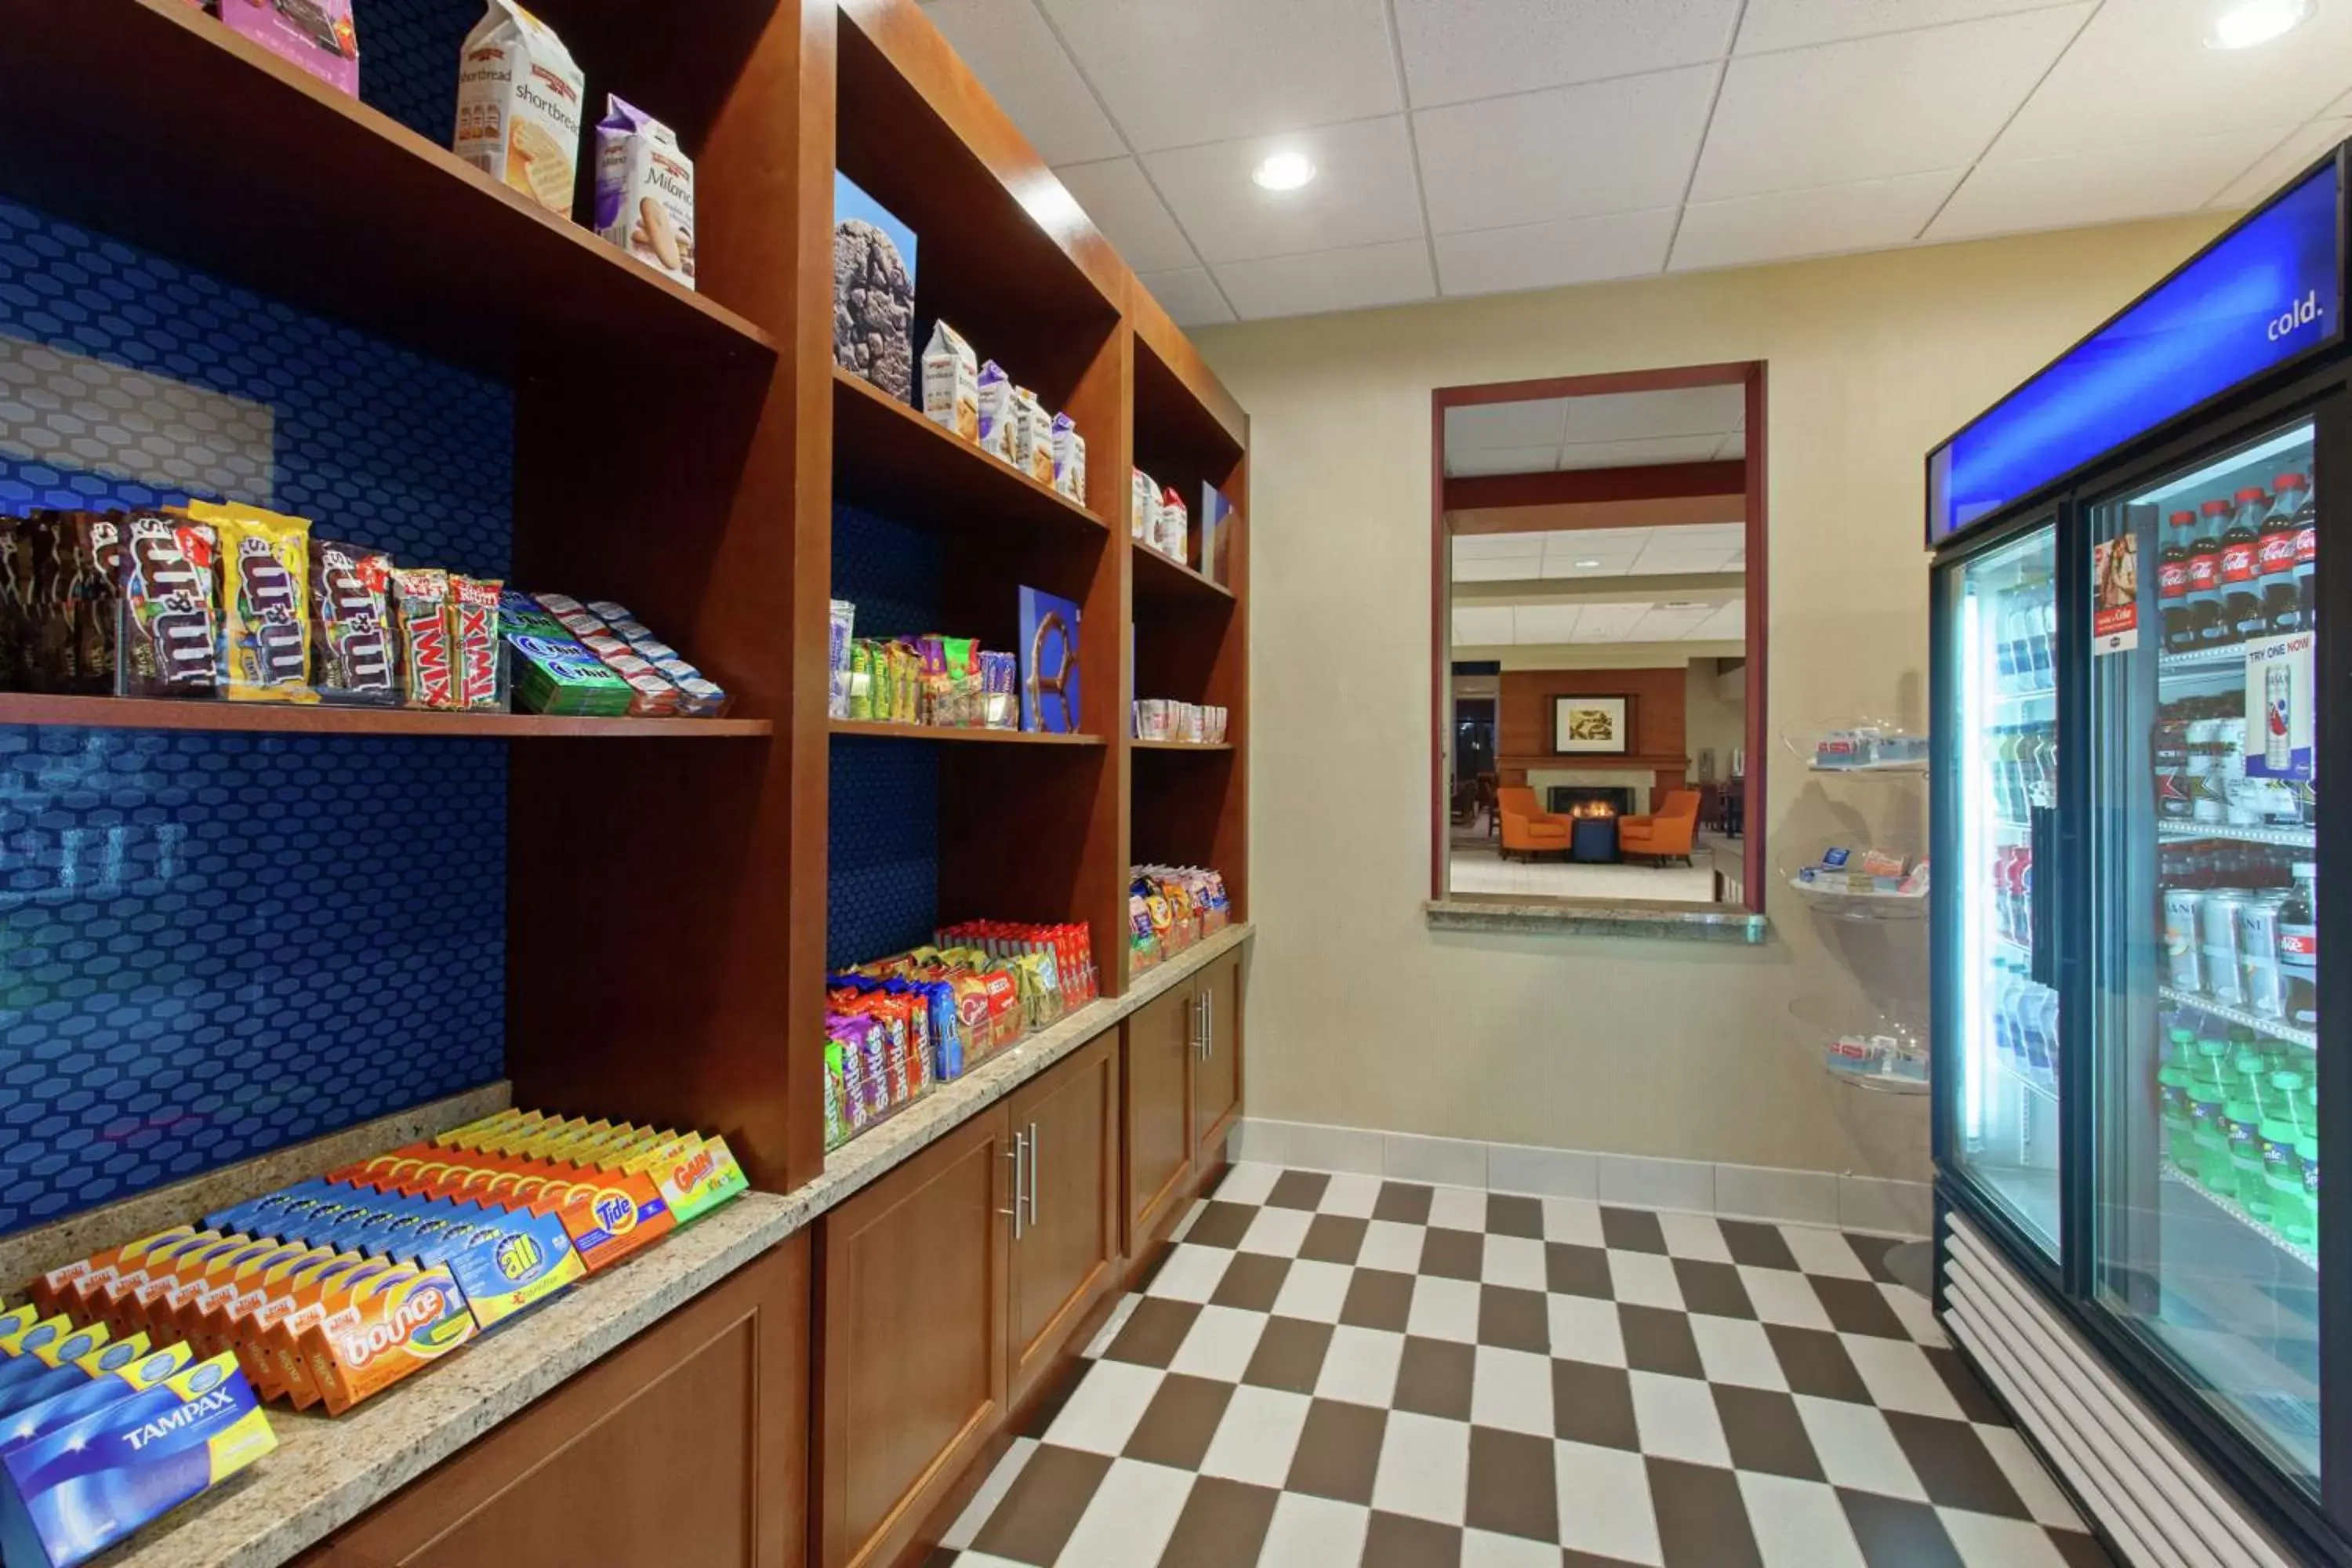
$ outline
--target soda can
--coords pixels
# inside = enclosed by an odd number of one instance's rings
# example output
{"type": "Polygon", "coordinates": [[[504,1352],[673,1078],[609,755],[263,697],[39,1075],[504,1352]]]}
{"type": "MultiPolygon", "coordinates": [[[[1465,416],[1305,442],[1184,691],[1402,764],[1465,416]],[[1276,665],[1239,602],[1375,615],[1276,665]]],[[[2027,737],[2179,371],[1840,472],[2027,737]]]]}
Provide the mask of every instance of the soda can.
{"type": "Polygon", "coordinates": [[[2203,989],[2198,923],[2201,894],[2193,888],[2171,888],[2164,891],[2164,943],[2168,984],[2177,990],[2195,994],[2203,989]]]}
{"type": "Polygon", "coordinates": [[[2247,895],[2240,889],[2214,889],[2200,899],[2199,926],[2201,941],[2206,995],[2215,1002],[2231,1006],[2242,1006],[2245,999],[2239,921],[2247,895]]]}
{"type": "Polygon", "coordinates": [[[2288,900],[2284,893],[2267,892],[2248,897],[2241,906],[2237,917],[2243,989],[2249,1009],[2266,1017],[2283,1018],[2286,1011],[2281,966],[2280,914],[2288,900]]]}
{"type": "Polygon", "coordinates": [[[2268,665],[2264,676],[2263,699],[2263,755],[2266,770],[2272,777],[2287,777],[2293,763],[2292,742],[2294,724],[2293,700],[2294,676],[2284,659],[2274,659],[2268,665]]]}

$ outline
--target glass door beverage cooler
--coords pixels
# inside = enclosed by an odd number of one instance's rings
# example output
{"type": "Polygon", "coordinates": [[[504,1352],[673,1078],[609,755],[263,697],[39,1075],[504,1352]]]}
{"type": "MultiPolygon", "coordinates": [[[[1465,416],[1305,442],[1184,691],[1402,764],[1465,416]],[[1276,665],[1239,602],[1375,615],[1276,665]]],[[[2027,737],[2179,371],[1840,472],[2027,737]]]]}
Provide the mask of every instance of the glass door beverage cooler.
{"type": "Polygon", "coordinates": [[[2352,355],[2345,332],[2347,144],[1927,456],[1936,762],[1933,793],[1937,1311],[2125,1559],[2137,1563],[2352,1563],[2352,1201],[2323,1205],[2322,1167],[2351,1170],[2352,1111],[2321,1112],[2352,1097],[2352,921],[2327,912],[2352,896],[2352,808],[2325,806],[2328,781],[2352,777],[2352,355]]]}

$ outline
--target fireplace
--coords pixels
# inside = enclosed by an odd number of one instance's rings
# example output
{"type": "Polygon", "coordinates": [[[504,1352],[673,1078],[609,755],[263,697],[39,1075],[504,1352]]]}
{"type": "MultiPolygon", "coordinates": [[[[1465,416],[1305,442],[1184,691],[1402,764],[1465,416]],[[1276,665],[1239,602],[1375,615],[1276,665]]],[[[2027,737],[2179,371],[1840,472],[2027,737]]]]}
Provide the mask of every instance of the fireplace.
{"type": "Polygon", "coordinates": [[[1551,785],[1548,792],[1548,813],[1557,816],[1628,815],[1633,809],[1633,791],[1628,787],[1581,785],[1551,785]]]}

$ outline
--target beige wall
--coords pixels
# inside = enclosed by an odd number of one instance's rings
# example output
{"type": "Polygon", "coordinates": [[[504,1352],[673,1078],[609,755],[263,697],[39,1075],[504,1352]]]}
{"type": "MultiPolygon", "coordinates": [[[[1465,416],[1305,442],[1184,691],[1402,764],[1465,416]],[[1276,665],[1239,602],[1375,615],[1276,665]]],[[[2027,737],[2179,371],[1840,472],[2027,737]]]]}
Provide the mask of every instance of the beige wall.
{"type": "Polygon", "coordinates": [[[1686,749],[1691,760],[1692,776],[1696,779],[1700,752],[1710,749],[1715,752],[1715,778],[1719,781],[1728,775],[1732,750],[1745,744],[1746,706],[1738,683],[1719,681],[1715,658],[1693,659],[1688,663],[1685,710],[1686,749]]]}
{"type": "MultiPolygon", "coordinates": [[[[1923,452],[2207,239],[2221,223],[2200,218],[1206,331],[1197,340],[1253,416],[1253,913],[1260,927],[1250,994],[1250,1109],[1264,1117],[1656,1155],[1923,1178],[1928,1171],[1924,1107],[1859,1095],[1829,1081],[1787,1004],[1801,992],[1857,996],[1853,971],[1887,968],[1873,952],[1843,945],[1784,893],[1769,900],[1773,940],[1756,950],[1638,941],[1431,932],[1424,923],[1430,833],[1430,390],[1435,386],[1717,361],[1769,362],[1770,718],[1776,729],[1855,711],[1924,721],[1927,578],[1921,544],[1923,452]]],[[[1814,845],[1873,833],[1911,785],[1811,782],[1775,752],[1765,816],[1778,842],[1814,845]]]]}

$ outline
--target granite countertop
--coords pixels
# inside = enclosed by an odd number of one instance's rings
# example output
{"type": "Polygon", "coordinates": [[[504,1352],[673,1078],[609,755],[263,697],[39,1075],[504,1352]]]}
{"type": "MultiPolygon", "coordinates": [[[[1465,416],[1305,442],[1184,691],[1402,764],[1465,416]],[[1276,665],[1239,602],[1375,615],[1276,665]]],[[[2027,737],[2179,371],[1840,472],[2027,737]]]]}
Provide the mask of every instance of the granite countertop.
{"type": "Polygon", "coordinates": [[[1564,934],[1761,944],[1769,931],[1765,915],[1727,906],[1630,902],[1622,905],[1456,897],[1424,901],[1427,922],[1432,930],[1540,934],[1564,934]]]}
{"type": "MultiPolygon", "coordinates": [[[[479,1436],[907,1160],[961,1121],[1045,1071],[1124,1017],[1250,940],[1252,927],[1231,927],[1139,978],[1127,994],[1090,1005],[1006,1049],[830,1154],[823,1175],[790,1194],[749,1193],[623,1263],[339,1417],[266,1406],[280,1447],[223,1487],[167,1517],[93,1562],[92,1568],[274,1568],[304,1552],[479,1436]]],[[[76,1220],[72,1243],[91,1245],[107,1210],[76,1220]]],[[[257,1191],[310,1172],[286,1170],[284,1155],[269,1163],[257,1191]]],[[[451,1101],[430,1120],[455,1126],[476,1104],[451,1101]]]]}

